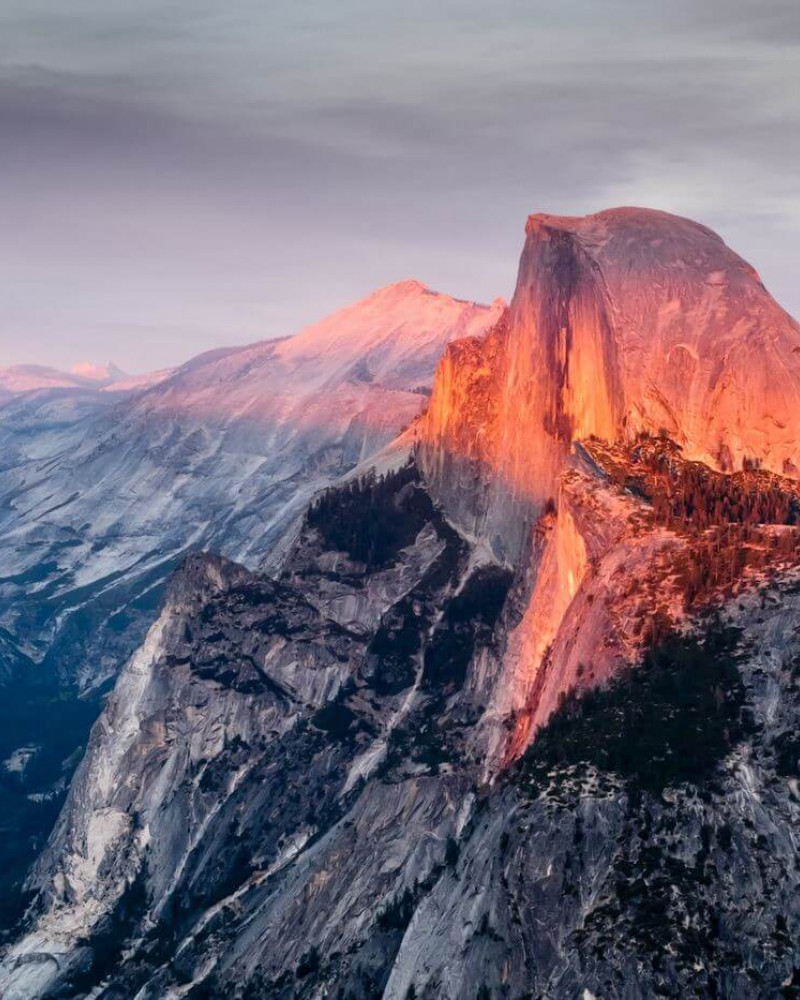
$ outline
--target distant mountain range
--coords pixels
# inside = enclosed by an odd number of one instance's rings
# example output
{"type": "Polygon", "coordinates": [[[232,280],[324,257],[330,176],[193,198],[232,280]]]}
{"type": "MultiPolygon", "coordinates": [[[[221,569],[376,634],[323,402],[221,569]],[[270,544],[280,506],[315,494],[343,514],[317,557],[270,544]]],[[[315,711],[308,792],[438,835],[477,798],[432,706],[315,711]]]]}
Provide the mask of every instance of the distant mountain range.
{"type": "Polygon", "coordinates": [[[28,382],[6,377],[16,394],[0,411],[0,555],[5,577],[0,599],[0,624],[36,662],[49,655],[58,674],[86,688],[121,666],[115,644],[91,653],[83,645],[107,627],[124,636],[123,619],[190,549],[207,546],[255,566],[269,554],[277,538],[317,490],[389,443],[423,408],[439,358],[450,340],[484,332],[503,310],[454,300],[410,280],[384,289],[295,336],[201,355],[174,371],[130,379],[112,366],[87,374],[51,375],[56,385],[39,384],[39,369],[24,368],[28,382]]]}
{"type": "Polygon", "coordinates": [[[0,368],[0,402],[12,396],[53,389],[78,389],[98,391],[124,392],[147,387],[156,384],[173,373],[171,369],[138,375],[128,375],[112,363],[97,365],[90,362],[79,362],[68,372],[42,365],[16,365],[0,368]]]}

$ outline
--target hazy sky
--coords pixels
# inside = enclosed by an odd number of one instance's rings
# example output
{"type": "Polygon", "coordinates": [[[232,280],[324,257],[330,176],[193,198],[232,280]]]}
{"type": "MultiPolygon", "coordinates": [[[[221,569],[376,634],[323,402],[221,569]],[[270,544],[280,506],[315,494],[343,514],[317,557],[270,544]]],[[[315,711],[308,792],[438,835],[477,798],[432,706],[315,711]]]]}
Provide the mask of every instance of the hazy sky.
{"type": "Polygon", "coordinates": [[[66,366],[79,359],[112,360],[132,372],[177,363],[209,347],[284,334],[390,281],[412,276],[458,296],[488,300],[512,292],[526,214],[536,210],[580,214],[619,204],[641,204],[687,214],[709,224],[755,265],[779,302],[800,315],[800,4],[795,0],[395,0],[124,0],[0,0],[0,365],[24,361],[66,366]]]}

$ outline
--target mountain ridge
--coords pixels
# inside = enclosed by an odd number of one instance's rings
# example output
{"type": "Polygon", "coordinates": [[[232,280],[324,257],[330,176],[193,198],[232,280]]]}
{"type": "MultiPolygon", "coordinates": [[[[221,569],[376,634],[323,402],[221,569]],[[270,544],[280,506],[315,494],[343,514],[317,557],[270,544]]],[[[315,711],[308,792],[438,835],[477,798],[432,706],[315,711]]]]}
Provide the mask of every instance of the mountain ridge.
{"type": "Polygon", "coordinates": [[[8,725],[0,741],[0,783],[23,745],[36,762],[9,785],[6,815],[30,836],[0,845],[1,893],[10,904],[24,871],[21,863],[47,834],[104,693],[158,616],[164,585],[188,553],[200,548],[212,549],[254,566],[278,553],[278,541],[291,532],[313,494],[378,451],[422,410],[441,350],[451,337],[485,330],[498,310],[455,300],[408,285],[375,295],[324,322],[301,336],[297,345],[289,338],[204,355],[146,385],[137,377],[103,388],[63,388],[20,393],[0,406],[0,560],[4,566],[0,583],[0,678],[10,718],[29,721],[36,740],[20,741],[17,725],[8,725]]]}

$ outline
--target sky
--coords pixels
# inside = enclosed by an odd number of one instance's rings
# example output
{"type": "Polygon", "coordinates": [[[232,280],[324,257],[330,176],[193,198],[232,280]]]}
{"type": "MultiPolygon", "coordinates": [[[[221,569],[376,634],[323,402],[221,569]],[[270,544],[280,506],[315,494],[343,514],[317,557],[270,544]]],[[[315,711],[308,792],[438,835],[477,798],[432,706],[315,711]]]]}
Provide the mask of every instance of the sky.
{"type": "Polygon", "coordinates": [[[643,205],[688,215],[714,228],[758,269],[768,288],[788,311],[800,316],[800,7],[796,0],[456,0],[124,0],[1,0],[0,13],[0,365],[26,362],[68,367],[78,360],[113,361],[131,373],[173,365],[209,348],[288,334],[381,286],[410,276],[456,296],[484,301],[511,296],[528,213],[582,214],[617,205],[643,205]]]}

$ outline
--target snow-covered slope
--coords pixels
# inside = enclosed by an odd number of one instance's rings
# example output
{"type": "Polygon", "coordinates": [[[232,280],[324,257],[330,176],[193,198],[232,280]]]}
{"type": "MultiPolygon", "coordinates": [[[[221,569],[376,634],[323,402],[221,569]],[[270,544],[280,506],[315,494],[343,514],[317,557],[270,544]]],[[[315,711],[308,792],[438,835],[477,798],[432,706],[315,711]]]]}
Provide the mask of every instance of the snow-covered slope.
{"type": "Polygon", "coordinates": [[[105,365],[99,365],[89,362],[79,362],[68,372],[48,366],[29,364],[15,365],[0,369],[0,399],[7,396],[49,389],[102,389],[132,378],[111,362],[105,365]]]}
{"type": "Polygon", "coordinates": [[[126,380],[130,376],[111,361],[105,364],[97,364],[93,362],[84,360],[73,365],[70,373],[98,384],[107,385],[126,380]]]}
{"type": "Polygon", "coordinates": [[[0,369],[0,390],[9,395],[24,393],[45,389],[62,388],[86,388],[91,387],[93,381],[80,374],[64,372],[55,368],[39,365],[15,365],[0,369]]]}
{"type": "Polygon", "coordinates": [[[28,393],[0,408],[0,444],[4,449],[0,480],[0,623],[34,659],[48,654],[61,673],[87,684],[117,669],[129,643],[129,626],[150,619],[154,590],[190,547],[208,547],[253,565],[264,559],[275,539],[316,490],[386,444],[417,415],[426,400],[438,360],[450,339],[481,334],[500,315],[502,304],[485,307],[432,292],[416,281],[392,285],[290,338],[204,354],[143,391],[128,393],[115,405],[116,393],[99,393],[102,402],[84,395],[28,393]]]}
{"type": "Polygon", "coordinates": [[[124,393],[143,390],[158,384],[174,374],[175,368],[167,368],[135,375],[122,374],[114,380],[102,386],[102,391],[106,393],[124,393]]]}

